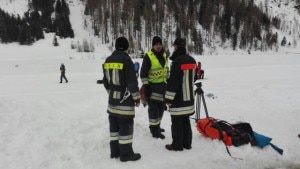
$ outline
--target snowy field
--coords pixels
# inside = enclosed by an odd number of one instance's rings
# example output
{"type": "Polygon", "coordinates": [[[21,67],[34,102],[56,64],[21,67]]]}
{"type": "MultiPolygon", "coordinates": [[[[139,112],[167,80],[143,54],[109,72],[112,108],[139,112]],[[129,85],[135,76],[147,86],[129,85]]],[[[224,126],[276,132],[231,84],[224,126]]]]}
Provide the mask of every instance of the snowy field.
{"type": "MultiPolygon", "coordinates": [[[[97,46],[95,54],[81,54],[69,49],[69,41],[58,47],[53,47],[50,40],[42,40],[30,47],[25,47],[14,44],[0,46],[0,169],[106,169],[125,168],[138,169],[142,168],[149,169],[194,169],[198,168],[215,169],[300,169],[300,140],[297,136],[300,132],[300,54],[274,53],[270,54],[202,56],[196,56],[196,60],[201,61],[205,72],[205,79],[203,83],[203,88],[206,94],[212,94],[217,98],[213,99],[206,97],[209,112],[212,117],[223,119],[230,122],[245,121],[250,123],[255,131],[273,138],[272,143],[285,150],[282,157],[269,146],[263,149],[247,145],[239,147],[229,147],[232,155],[243,160],[239,160],[229,157],[222,142],[205,138],[198,133],[193,120],[193,140],[192,149],[181,152],[171,152],[164,149],[165,144],[171,143],[170,120],[169,112],[165,112],[162,122],[162,127],[166,129],[166,140],[154,139],[150,135],[148,124],[147,108],[141,107],[137,108],[136,112],[134,138],[134,151],[142,154],[142,159],[136,162],[123,163],[116,159],[110,160],[108,120],[106,111],[107,101],[107,95],[103,86],[96,84],[96,80],[102,78],[101,64],[110,52],[105,46],[97,46]],[[69,83],[59,84],[60,73],[59,68],[62,62],[66,67],[66,73],[69,83]]],[[[204,110],[200,114],[204,118],[204,110]]]]}

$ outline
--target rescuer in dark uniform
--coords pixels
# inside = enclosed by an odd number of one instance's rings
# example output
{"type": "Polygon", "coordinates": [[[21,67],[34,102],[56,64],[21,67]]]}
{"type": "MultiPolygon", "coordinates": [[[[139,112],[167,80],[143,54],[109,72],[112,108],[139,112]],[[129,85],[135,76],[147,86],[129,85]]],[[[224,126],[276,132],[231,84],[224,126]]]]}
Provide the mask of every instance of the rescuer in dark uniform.
{"type": "Polygon", "coordinates": [[[138,153],[134,153],[132,146],[133,138],[133,128],[135,113],[135,105],[137,108],[140,104],[140,98],[138,84],[132,60],[126,52],[129,46],[128,40],[123,37],[116,38],[115,47],[116,50],[108,57],[103,65],[103,75],[104,73],[103,83],[109,95],[109,98],[107,111],[109,115],[110,135],[110,142],[111,158],[116,158],[120,157],[121,162],[130,161],[135,161],[140,159],[141,155],[138,153]]]}
{"type": "Polygon", "coordinates": [[[164,96],[166,88],[166,83],[168,76],[168,64],[167,55],[162,46],[162,40],[159,36],[154,36],[152,42],[152,49],[147,52],[144,57],[141,69],[141,73],[140,75],[143,85],[145,96],[148,106],[149,125],[150,131],[153,137],[163,139],[166,137],[160,132],[165,132],[160,126],[162,117],[165,109],[164,96]]]}
{"type": "Polygon", "coordinates": [[[186,149],[191,149],[192,139],[192,133],[190,121],[189,116],[194,114],[195,110],[194,103],[194,83],[196,67],[196,62],[193,57],[188,54],[185,48],[186,44],[185,40],[181,38],[176,38],[173,45],[174,51],[170,59],[173,61],[171,65],[170,74],[170,78],[168,79],[167,88],[165,95],[165,102],[169,107],[169,111],[171,115],[172,126],[171,127],[172,139],[173,139],[172,143],[165,146],[167,150],[182,151],[184,147],[186,149]]]}

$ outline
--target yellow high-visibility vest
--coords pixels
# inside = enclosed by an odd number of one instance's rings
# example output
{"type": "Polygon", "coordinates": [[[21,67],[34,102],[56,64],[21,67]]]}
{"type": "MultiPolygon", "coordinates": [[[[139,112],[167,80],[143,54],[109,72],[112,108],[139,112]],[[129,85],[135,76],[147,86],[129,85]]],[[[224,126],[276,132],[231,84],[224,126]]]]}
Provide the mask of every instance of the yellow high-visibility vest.
{"type": "Polygon", "coordinates": [[[168,77],[168,64],[167,55],[164,51],[163,56],[165,60],[165,64],[164,67],[162,67],[159,61],[153,52],[151,50],[147,52],[147,54],[151,62],[151,67],[149,71],[148,80],[151,83],[159,83],[166,82],[168,77]]]}

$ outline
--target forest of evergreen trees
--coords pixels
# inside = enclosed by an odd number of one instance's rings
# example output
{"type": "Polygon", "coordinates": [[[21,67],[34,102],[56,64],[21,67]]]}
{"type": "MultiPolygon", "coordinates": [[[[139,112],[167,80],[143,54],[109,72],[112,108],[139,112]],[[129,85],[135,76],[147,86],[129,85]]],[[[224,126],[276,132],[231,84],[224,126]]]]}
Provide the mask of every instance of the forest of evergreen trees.
{"type": "MultiPolygon", "coordinates": [[[[257,50],[263,51],[291,44],[286,38],[278,39],[278,33],[273,30],[280,29],[282,21],[276,17],[269,17],[268,12],[269,0],[263,0],[260,6],[256,6],[253,0],[85,0],[86,4],[84,14],[92,17],[92,27],[94,31],[94,35],[99,37],[103,43],[114,45],[114,41],[117,37],[122,36],[128,37],[131,47],[129,52],[132,53],[144,50],[151,47],[151,41],[153,36],[158,35],[162,37],[164,46],[168,46],[173,42],[176,37],[183,37],[187,39],[188,47],[188,51],[202,55],[204,46],[209,50],[213,50],[218,46],[227,48],[229,47],[235,50],[240,49],[248,51],[257,50]]],[[[65,0],[29,0],[28,5],[29,9],[22,17],[9,14],[0,9],[0,43],[18,42],[21,44],[31,44],[40,39],[44,38],[44,33],[54,32],[56,36],[61,38],[74,37],[72,26],[69,20],[70,10],[65,0]]],[[[300,11],[300,0],[296,0],[297,5],[294,7],[300,11]]]]}
{"type": "Polygon", "coordinates": [[[188,42],[188,50],[200,54],[203,52],[203,44],[214,49],[217,43],[222,46],[230,44],[230,46],[234,51],[238,48],[244,50],[267,50],[278,46],[278,36],[276,32],[272,32],[273,27],[278,28],[281,22],[279,18],[270,18],[267,13],[262,13],[263,10],[254,4],[254,0],[121,0],[87,0],[86,5],[85,14],[92,16],[94,33],[102,39],[104,43],[111,43],[119,36],[127,36],[130,42],[131,50],[142,50],[143,46],[150,48],[152,37],[156,35],[163,37],[164,45],[168,45],[177,37],[181,36],[186,38],[188,42]]]}
{"type": "Polygon", "coordinates": [[[18,42],[23,45],[27,45],[31,44],[36,41],[45,37],[43,31],[48,32],[54,32],[58,36],[62,37],[60,38],[74,37],[74,33],[71,24],[69,20],[69,15],[70,13],[69,8],[65,0],[30,0],[28,3],[29,9],[22,18],[18,14],[18,16],[11,15],[7,13],[0,9],[0,42],[3,43],[18,42]],[[55,15],[55,19],[51,17],[54,11],[55,15]]]}

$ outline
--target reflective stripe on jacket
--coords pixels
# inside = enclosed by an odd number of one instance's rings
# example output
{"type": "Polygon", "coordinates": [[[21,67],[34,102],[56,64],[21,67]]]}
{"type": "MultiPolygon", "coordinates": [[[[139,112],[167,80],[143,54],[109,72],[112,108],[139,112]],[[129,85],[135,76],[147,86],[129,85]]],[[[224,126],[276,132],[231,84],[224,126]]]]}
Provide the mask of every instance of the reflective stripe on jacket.
{"type": "Polygon", "coordinates": [[[170,77],[168,80],[167,89],[165,95],[165,102],[171,104],[169,111],[171,115],[176,116],[185,116],[194,114],[195,110],[194,109],[194,85],[196,66],[196,62],[193,57],[187,54],[185,49],[182,49],[173,54],[173,60],[170,72],[170,77]]]}
{"type": "Polygon", "coordinates": [[[131,116],[132,118],[135,114],[135,104],[134,102],[140,99],[138,84],[132,60],[128,55],[128,54],[122,51],[114,51],[112,55],[108,57],[103,65],[103,75],[104,73],[103,83],[109,95],[109,104],[107,110],[108,113],[126,117],[131,116]],[[123,99],[126,94],[126,92],[130,94],[124,99],[123,99]]]}

